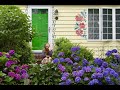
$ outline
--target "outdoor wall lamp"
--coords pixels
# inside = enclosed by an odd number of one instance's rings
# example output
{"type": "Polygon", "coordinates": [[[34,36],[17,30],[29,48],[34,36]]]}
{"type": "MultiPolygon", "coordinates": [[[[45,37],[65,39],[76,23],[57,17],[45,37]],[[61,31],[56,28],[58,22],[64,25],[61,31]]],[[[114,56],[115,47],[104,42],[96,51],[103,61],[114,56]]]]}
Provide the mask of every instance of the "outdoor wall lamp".
{"type": "Polygon", "coordinates": [[[56,8],[54,15],[55,13],[55,20],[58,20],[58,10],[56,8]]]}

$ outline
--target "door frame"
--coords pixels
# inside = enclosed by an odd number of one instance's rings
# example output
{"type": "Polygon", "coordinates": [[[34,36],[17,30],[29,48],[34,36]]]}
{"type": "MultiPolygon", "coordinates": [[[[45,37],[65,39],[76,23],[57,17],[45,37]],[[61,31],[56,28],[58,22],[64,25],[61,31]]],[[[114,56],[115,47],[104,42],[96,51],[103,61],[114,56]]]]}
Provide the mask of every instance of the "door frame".
{"type": "MultiPolygon", "coordinates": [[[[50,48],[54,48],[52,46],[53,42],[52,44],[52,6],[50,5],[28,5],[28,15],[30,16],[30,20],[32,24],[32,9],[48,9],[48,43],[50,44],[50,48]]],[[[35,53],[40,53],[43,51],[41,50],[31,50],[35,53]]],[[[32,42],[30,42],[30,46],[32,47],[32,42]]]]}

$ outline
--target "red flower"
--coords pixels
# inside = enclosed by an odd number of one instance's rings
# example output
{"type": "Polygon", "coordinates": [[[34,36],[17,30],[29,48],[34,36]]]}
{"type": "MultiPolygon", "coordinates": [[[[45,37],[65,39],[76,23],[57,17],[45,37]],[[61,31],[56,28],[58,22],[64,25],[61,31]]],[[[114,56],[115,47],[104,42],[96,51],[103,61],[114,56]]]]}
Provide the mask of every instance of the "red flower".
{"type": "Polygon", "coordinates": [[[83,32],[83,30],[76,30],[76,34],[79,36],[82,36],[83,32]]]}
{"type": "Polygon", "coordinates": [[[81,16],[76,16],[75,20],[76,18],[76,21],[83,21],[85,19],[81,16]]]}
{"type": "Polygon", "coordinates": [[[84,23],[80,23],[80,28],[85,28],[85,24],[84,23]]]}

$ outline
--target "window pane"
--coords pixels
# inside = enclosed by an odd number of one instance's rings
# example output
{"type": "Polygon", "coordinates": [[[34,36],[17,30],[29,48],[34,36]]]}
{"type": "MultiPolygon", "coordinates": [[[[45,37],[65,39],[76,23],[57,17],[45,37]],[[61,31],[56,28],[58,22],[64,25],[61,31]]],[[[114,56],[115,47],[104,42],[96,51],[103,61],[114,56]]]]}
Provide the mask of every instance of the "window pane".
{"type": "Polygon", "coordinates": [[[94,14],[99,14],[99,9],[94,9],[94,14]]]}
{"type": "Polygon", "coordinates": [[[112,27],[112,22],[108,22],[108,27],[112,27]]]}
{"type": "Polygon", "coordinates": [[[108,20],[112,20],[112,15],[108,15],[108,20]]]}
{"type": "Polygon", "coordinates": [[[120,22],[116,22],[116,27],[120,27],[120,22]]]}
{"type": "Polygon", "coordinates": [[[88,38],[91,39],[93,39],[93,34],[89,34],[88,38]]]}
{"type": "Polygon", "coordinates": [[[88,28],[88,33],[93,33],[93,28],[88,28]]]}
{"type": "Polygon", "coordinates": [[[99,34],[94,34],[94,39],[99,39],[99,34]]]}
{"type": "Polygon", "coordinates": [[[116,15],[116,20],[120,20],[120,15],[116,15]]]}
{"type": "Polygon", "coordinates": [[[103,28],[103,33],[107,33],[107,28],[103,28]]]}
{"type": "Polygon", "coordinates": [[[103,14],[107,14],[107,9],[103,9],[103,14]]]}
{"type": "Polygon", "coordinates": [[[107,20],[107,15],[103,15],[103,20],[107,20]]]}
{"type": "Polygon", "coordinates": [[[108,33],[112,33],[112,28],[108,28],[108,33]]]}
{"type": "Polygon", "coordinates": [[[107,22],[103,22],[103,27],[107,27],[107,22]]]}
{"type": "Polygon", "coordinates": [[[116,33],[120,33],[120,28],[116,28],[116,33]]]}
{"type": "Polygon", "coordinates": [[[120,14],[120,9],[116,9],[116,14],[120,14]]]}
{"type": "Polygon", "coordinates": [[[93,15],[88,15],[88,19],[89,21],[93,21],[93,15]]]}
{"type": "Polygon", "coordinates": [[[94,27],[99,27],[99,26],[98,22],[94,22],[94,27]]]}
{"type": "Polygon", "coordinates": [[[108,9],[108,14],[112,14],[112,9],[108,9]]]}
{"type": "Polygon", "coordinates": [[[112,39],[112,34],[108,34],[108,39],[112,39]]]}
{"type": "Polygon", "coordinates": [[[116,39],[120,39],[120,34],[116,34],[116,39]]]}
{"type": "Polygon", "coordinates": [[[94,33],[99,33],[99,28],[94,28],[94,33]]]}
{"type": "Polygon", "coordinates": [[[94,15],[94,21],[99,21],[99,15],[94,15]]]}
{"type": "Polygon", "coordinates": [[[93,9],[88,9],[88,14],[93,14],[93,9]]]}
{"type": "Polygon", "coordinates": [[[107,39],[107,34],[103,34],[103,39],[107,39]]]}
{"type": "Polygon", "coordinates": [[[93,22],[88,22],[88,27],[93,27],[93,22]]]}

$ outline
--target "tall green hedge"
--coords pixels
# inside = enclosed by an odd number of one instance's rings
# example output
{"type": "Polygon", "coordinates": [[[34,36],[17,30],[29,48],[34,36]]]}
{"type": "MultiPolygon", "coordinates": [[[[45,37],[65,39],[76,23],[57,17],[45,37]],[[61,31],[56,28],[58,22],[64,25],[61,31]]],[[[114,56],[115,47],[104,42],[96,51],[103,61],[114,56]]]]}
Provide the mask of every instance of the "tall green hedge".
{"type": "Polygon", "coordinates": [[[21,59],[21,63],[28,63],[31,59],[32,55],[31,50],[29,43],[32,39],[32,30],[29,29],[32,29],[30,21],[28,16],[24,12],[23,13],[19,7],[12,5],[1,5],[0,8],[0,51],[4,51],[6,52],[10,50],[11,49],[15,50],[18,54],[22,55],[21,59]]]}

